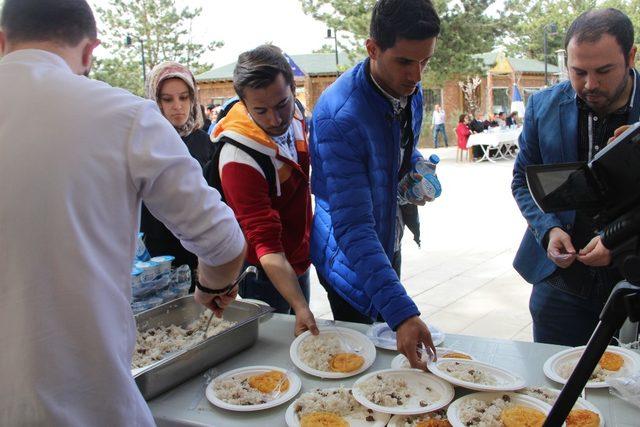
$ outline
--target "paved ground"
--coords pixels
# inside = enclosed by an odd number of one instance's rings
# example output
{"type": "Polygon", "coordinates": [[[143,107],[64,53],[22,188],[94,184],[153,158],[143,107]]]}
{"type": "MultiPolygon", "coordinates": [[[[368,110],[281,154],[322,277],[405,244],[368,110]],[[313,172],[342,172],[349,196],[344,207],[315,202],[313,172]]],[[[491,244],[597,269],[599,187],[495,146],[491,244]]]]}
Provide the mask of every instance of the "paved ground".
{"type": "MultiPolygon", "coordinates": [[[[443,159],[437,170],[443,188],[443,194],[437,201],[420,209],[423,248],[418,248],[409,235],[405,235],[402,246],[403,255],[402,282],[429,321],[445,332],[526,341],[532,341],[531,320],[528,310],[530,287],[512,268],[513,257],[526,226],[511,195],[510,186],[513,161],[500,161],[496,163],[455,163],[455,148],[423,150],[426,155],[436,152],[443,159]]],[[[331,312],[324,290],[319,284],[313,271],[311,309],[318,317],[331,318],[331,312]]]]}

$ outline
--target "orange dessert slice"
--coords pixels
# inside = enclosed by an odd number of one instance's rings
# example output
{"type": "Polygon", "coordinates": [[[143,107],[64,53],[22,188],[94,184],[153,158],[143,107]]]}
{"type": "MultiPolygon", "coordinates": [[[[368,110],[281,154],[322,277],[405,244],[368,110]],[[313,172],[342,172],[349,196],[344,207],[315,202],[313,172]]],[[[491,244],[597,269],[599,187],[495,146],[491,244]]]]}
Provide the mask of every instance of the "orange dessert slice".
{"type": "Polygon", "coordinates": [[[619,371],[624,364],[624,360],[622,356],[618,354],[611,352],[605,352],[601,358],[599,362],[600,368],[611,371],[619,371]]]}
{"type": "Polygon", "coordinates": [[[452,358],[463,359],[472,360],[472,357],[469,356],[465,354],[454,352],[448,352],[441,356],[441,358],[452,358]]]}
{"type": "MultiPolygon", "coordinates": [[[[265,373],[257,375],[252,376],[248,378],[248,382],[251,387],[263,393],[270,393],[274,391],[282,379],[285,375],[284,373],[277,371],[270,371],[265,373]]],[[[283,392],[287,391],[289,387],[289,382],[287,378],[280,384],[280,391],[283,392]]]]}
{"type": "Polygon", "coordinates": [[[300,419],[300,427],[349,427],[349,423],[341,417],[336,414],[328,412],[315,412],[304,415],[300,419]]]}
{"type": "Polygon", "coordinates": [[[592,411],[583,409],[575,409],[570,411],[569,415],[566,420],[567,427],[599,427],[600,423],[600,419],[598,414],[592,411]]]}
{"type": "Polygon", "coordinates": [[[362,356],[352,353],[340,353],[333,356],[330,361],[330,367],[331,371],[337,372],[341,372],[345,373],[352,372],[358,369],[363,365],[365,360],[362,356]]]}
{"type": "Polygon", "coordinates": [[[505,427],[541,427],[544,423],[546,417],[544,413],[538,410],[523,406],[517,405],[504,409],[499,417],[505,427]]]}

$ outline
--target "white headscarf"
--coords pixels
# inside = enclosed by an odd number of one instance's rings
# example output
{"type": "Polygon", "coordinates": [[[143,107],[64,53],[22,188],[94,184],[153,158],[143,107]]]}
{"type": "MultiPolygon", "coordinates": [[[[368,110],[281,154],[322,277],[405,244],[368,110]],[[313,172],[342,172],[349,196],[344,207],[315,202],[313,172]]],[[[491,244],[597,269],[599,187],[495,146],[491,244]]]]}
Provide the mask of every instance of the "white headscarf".
{"type": "Polygon", "coordinates": [[[197,101],[197,86],[195,78],[189,69],[179,63],[173,62],[163,62],[153,68],[148,78],[146,92],[148,98],[154,100],[162,111],[160,99],[160,92],[163,82],[168,79],[177,78],[185,82],[189,90],[191,103],[188,121],[182,126],[175,129],[182,138],[191,134],[194,130],[202,127],[204,123],[200,106],[197,101]]]}

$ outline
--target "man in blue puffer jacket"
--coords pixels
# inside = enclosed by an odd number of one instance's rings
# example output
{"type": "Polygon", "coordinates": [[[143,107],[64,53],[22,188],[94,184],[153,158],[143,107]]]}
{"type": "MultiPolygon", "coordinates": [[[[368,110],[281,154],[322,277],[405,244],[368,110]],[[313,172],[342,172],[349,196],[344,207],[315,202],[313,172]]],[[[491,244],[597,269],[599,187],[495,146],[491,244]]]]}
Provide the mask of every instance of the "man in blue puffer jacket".
{"type": "Polygon", "coordinates": [[[407,356],[413,367],[424,367],[415,350],[423,344],[435,351],[429,330],[419,317],[420,312],[399,281],[399,244],[404,224],[417,226],[417,210],[415,205],[401,213],[396,199],[398,182],[422,157],[416,149],[422,121],[422,97],[420,83],[422,72],[434,52],[440,24],[437,14],[429,0],[379,0],[373,10],[369,38],[366,43],[369,58],[344,74],[322,94],[315,108],[310,146],[312,165],[312,190],[315,196],[315,213],[311,236],[311,256],[322,284],[326,289],[335,319],[367,323],[383,318],[397,334],[398,350],[407,356]]]}

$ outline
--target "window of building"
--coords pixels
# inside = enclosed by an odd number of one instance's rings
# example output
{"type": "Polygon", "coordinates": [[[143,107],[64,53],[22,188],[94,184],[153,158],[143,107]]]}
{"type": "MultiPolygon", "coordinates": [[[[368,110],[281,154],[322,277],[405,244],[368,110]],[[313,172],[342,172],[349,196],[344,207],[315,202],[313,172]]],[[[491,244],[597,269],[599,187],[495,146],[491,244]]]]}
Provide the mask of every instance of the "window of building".
{"type": "Polygon", "coordinates": [[[214,105],[215,106],[220,106],[228,99],[230,98],[226,97],[211,97],[209,103],[214,105]]]}
{"type": "Polygon", "coordinates": [[[525,105],[527,105],[529,97],[534,93],[540,90],[542,88],[538,87],[527,87],[523,88],[524,101],[525,105]]]}
{"type": "Polygon", "coordinates": [[[508,88],[504,87],[495,87],[492,89],[493,101],[492,111],[495,115],[501,112],[509,113],[510,111],[511,101],[508,88]]]}

